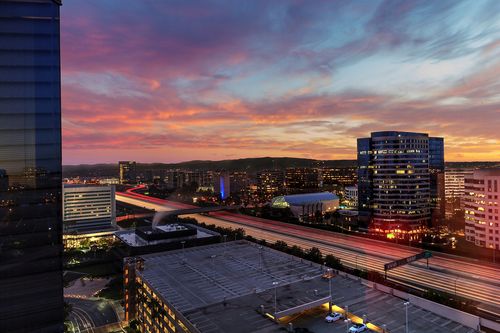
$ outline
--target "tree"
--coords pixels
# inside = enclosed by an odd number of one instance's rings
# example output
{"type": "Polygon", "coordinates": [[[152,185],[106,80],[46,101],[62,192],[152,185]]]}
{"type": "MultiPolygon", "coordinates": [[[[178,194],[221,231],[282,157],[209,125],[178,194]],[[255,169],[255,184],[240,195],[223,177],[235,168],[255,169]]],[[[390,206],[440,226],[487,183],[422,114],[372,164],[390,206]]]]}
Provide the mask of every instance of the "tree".
{"type": "Polygon", "coordinates": [[[284,252],[287,252],[288,248],[288,244],[285,242],[281,240],[279,240],[275,242],[274,247],[276,250],[284,252]]]}
{"type": "Polygon", "coordinates": [[[321,211],[320,210],[316,210],[315,215],[315,222],[318,223],[322,223],[323,221],[323,216],[321,211]]]}
{"type": "Polygon", "coordinates": [[[250,235],[249,235],[245,236],[245,238],[246,240],[251,242],[256,243],[256,239],[252,236],[250,235]]]}
{"type": "Polygon", "coordinates": [[[341,263],[340,259],[330,254],[329,254],[325,256],[325,260],[326,266],[340,270],[343,268],[343,264],[341,263]]]}
{"type": "Polygon", "coordinates": [[[234,235],[235,239],[243,239],[245,235],[245,230],[243,228],[239,228],[235,230],[234,231],[234,235]]]}
{"type": "Polygon", "coordinates": [[[306,254],[305,259],[318,263],[322,263],[323,256],[322,255],[321,251],[316,247],[312,247],[312,248],[308,250],[306,254]]]}
{"type": "Polygon", "coordinates": [[[64,302],[64,318],[67,319],[70,314],[71,313],[73,309],[73,305],[65,301],[64,302]]]}
{"type": "Polygon", "coordinates": [[[295,256],[303,258],[304,256],[304,251],[298,246],[297,245],[293,245],[290,250],[290,254],[294,255],[295,256]]]}

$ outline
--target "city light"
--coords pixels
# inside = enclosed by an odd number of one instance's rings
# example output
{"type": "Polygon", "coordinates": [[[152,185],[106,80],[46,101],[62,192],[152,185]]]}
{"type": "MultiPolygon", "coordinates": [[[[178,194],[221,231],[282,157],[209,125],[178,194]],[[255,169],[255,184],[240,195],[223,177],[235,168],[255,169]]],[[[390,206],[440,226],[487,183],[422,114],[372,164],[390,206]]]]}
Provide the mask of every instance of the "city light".
{"type": "Polygon", "coordinates": [[[12,333],[65,332],[278,332],[320,331],[425,333],[437,330],[462,333],[474,331],[500,332],[500,136],[499,132],[500,2],[496,0],[426,1],[249,1],[130,1],[1,0],[0,9],[0,331],[12,333]]]}

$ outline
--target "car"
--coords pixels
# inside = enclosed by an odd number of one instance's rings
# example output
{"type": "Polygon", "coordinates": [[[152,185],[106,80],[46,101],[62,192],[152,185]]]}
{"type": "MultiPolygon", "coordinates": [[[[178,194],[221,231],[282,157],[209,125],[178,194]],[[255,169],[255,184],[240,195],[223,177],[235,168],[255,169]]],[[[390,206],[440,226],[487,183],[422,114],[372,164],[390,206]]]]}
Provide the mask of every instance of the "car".
{"type": "Polygon", "coordinates": [[[367,328],[366,324],[354,324],[354,325],[350,327],[349,332],[352,333],[356,333],[363,332],[368,329],[367,328]]]}
{"type": "Polygon", "coordinates": [[[334,313],[330,313],[325,317],[325,321],[329,323],[334,322],[343,318],[342,314],[335,312],[334,313]]]}

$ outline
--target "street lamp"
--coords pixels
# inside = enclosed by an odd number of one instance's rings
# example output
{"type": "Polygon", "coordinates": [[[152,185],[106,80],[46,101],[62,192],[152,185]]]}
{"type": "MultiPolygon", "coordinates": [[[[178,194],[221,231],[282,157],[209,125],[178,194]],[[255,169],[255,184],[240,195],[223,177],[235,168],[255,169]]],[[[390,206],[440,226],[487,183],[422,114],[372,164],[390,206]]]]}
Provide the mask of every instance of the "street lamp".
{"type": "Polygon", "coordinates": [[[275,281],[272,283],[274,287],[274,315],[276,321],[277,317],[276,319],[277,308],[277,285],[280,283],[276,281],[275,281]]]}
{"type": "Polygon", "coordinates": [[[216,256],[215,254],[210,256],[212,260],[211,261],[212,265],[212,269],[215,270],[214,259],[215,261],[216,256]]]}
{"type": "Polygon", "coordinates": [[[410,305],[410,301],[409,303],[408,301],[404,303],[405,307],[405,315],[406,313],[405,319],[406,317],[405,332],[408,333],[409,331],[408,314],[408,306],[410,305]]]}
{"type": "Polygon", "coordinates": [[[332,311],[332,307],[333,303],[332,298],[332,282],[331,282],[333,275],[333,269],[328,267],[327,272],[329,280],[329,310],[330,314],[332,311]]]}
{"type": "Polygon", "coordinates": [[[351,319],[348,318],[343,321],[346,323],[346,332],[349,333],[349,324],[351,323],[351,319]]]}

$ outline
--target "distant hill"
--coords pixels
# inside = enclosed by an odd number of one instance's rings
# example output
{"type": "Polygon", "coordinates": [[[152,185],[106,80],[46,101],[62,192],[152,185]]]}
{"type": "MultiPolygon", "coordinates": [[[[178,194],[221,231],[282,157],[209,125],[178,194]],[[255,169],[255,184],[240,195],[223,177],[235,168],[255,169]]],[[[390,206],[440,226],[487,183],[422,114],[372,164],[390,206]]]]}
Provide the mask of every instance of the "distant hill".
{"type": "Polygon", "coordinates": [[[445,162],[446,168],[461,168],[468,169],[485,168],[500,167],[500,162],[496,162],[445,162]]]}
{"type": "MultiPolygon", "coordinates": [[[[310,167],[314,166],[337,167],[353,167],[357,165],[355,160],[321,160],[299,158],[281,157],[264,157],[260,158],[249,158],[214,161],[197,160],[178,163],[138,163],[137,168],[138,172],[143,172],[147,170],[174,169],[201,170],[247,171],[249,173],[254,173],[261,170],[274,168],[283,169],[290,167],[310,167]]],[[[70,165],[63,166],[63,177],[74,177],[78,176],[85,177],[117,177],[118,173],[118,162],[117,164],[70,165]]]]}
{"type": "MultiPolygon", "coordinates": [[[[274,168],[283,169],[290,167],[312,167],[316,166],[335,167],[356,167],[356,160],[320,160],[300,158],[280,157],[262,157],[260,158],[250,158],[223,160],[219,161],[197,160],[178,163],[138,163],[137,168],[139,173],[149,170],[174,169],[201,170],[216,170],[239,171],[246,171],[251,174],[261,170],[274,168]]],[[[63,166],[63,176],[66,177],[118,177],[118,163],[115,164],[95,164],[71,165],[63,166]]],[[[500,162],[446,162],[446,168],[479,168],[500,167],[500,162]]]]}

